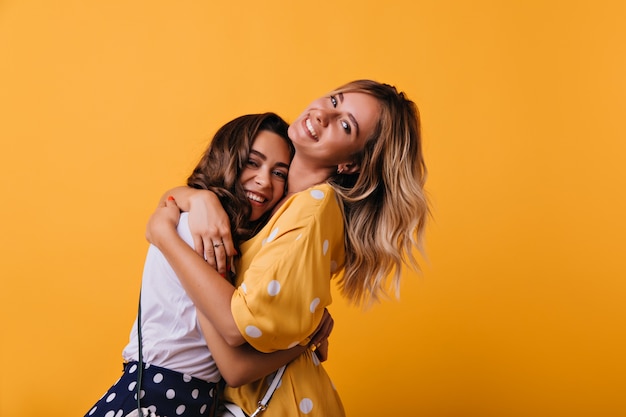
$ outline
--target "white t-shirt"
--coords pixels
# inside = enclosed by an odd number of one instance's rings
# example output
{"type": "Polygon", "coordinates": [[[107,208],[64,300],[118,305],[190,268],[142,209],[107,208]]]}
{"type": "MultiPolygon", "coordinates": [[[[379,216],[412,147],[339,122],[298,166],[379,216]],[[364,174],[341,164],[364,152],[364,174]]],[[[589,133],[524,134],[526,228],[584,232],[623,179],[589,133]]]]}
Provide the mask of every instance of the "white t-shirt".
{"type": "MultiPolygon", "coordinates": [[[[178,278],[160,250],[151,244],[145,260],[142,282],[141,304],[143,351],[143,362],[172,370],[211,382],[217,382],[221,377],[197,321],[196,308],[182,286],[178,278]]],[[[129,343],[123,350],[124,360],[138,360],[137,320],[131,330],[129,343]]],[[[188,223],[188,213],[182,213],[179,221],[178,232],[182,239],[193,248],[193,242],[188,223]]]]}

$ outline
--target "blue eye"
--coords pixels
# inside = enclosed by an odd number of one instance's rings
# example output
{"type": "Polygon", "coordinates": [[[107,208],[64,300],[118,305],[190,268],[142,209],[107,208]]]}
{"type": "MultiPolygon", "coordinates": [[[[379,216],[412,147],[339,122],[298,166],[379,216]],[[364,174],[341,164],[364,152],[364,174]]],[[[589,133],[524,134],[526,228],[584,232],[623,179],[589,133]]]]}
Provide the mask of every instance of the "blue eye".
{"type": "Polygon", "coordinates": [[[330,98],[331,103],[333,107],[336,107],[337,105],[337,100],[334,95],[331,95],[330,98]]]}

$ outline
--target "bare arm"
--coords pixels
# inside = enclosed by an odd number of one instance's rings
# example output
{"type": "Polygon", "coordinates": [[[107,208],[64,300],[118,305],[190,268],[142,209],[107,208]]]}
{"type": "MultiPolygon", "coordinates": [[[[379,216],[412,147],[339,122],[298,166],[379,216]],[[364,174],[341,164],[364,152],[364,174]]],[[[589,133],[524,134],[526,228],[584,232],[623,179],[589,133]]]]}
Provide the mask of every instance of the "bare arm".
{"type": "Polygon", "coordinates": [[[309,347],[299,345],[287,350],[278,351],[271,353],[262,353],[256,350],[246,343],[240,346],[230,346],[210,322],[203,315],[199,314],[198,318],[208,346],[222,376],[230,387],[237,387],[259,379],[267,375],[296,358],[309,347]]]}
{"type": "Polygon", "coordinates": [[[239,346],[245,342],[233,318],[230,307],[231,299],[235,289],[233,285],[222,277],[217,271],[206,262],[186,243],[179,236],[176,229],[180,214],[180,210],[173,200],[166,200],[166,204],[158,207],[149,220],[146,232],[146,236],[149,242],[159,248],[173,269],[187,293],[200,313],[210,320],[217,331],[230,346],[239,346]]]}
{"type": "Polygon", "coordinates": [[[198,314],[198,319],[209,348],[221,374],[229,386],[236,387],[246,384],[261,378],[273,372],[283,365],[287,364],[300,355],[308,348],[314,349],[320,360],[324,361],[327,357],[328,337],[333,328],[334,322],[328,311],[325,311],[322,321],[315,332],[308,347],[299,345],[287,350],[282,350],[270,353],[262,353],[257,351],[248,344],[234,347],[228,345],[208,319],[201,314],[198,314]]]}

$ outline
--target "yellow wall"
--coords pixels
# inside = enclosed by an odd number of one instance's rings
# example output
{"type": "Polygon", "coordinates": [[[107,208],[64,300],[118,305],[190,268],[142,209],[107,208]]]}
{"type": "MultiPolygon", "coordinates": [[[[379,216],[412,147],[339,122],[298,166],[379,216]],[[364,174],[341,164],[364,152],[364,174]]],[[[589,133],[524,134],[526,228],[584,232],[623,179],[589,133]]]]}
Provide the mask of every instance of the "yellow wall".
{"type": "Polygon", "coordinates": [[[309,100],[350,79],[368,77],[396,84],[420,105],[434,216],[426,238],[429,260],[422,277],[407,276],[401,302],[389,302],[362,313],[338,300],[332,310],[336,324],[328,368],[351,416],[501,417],[626,416],[626,326],[624,249],[626,232],[626,111],[626,3],[619,1],[406,1],[320,0],[316,2],[112,0],[102,1],[1,0],[0,4],[0,243],[1,271],[0,417],[79,416],[118,378],[121,352],[133,321],[145,249],[144,225],[162,191],[182,182],[216,128],[237,114],[273,110],[292,120],[309,100]]]}

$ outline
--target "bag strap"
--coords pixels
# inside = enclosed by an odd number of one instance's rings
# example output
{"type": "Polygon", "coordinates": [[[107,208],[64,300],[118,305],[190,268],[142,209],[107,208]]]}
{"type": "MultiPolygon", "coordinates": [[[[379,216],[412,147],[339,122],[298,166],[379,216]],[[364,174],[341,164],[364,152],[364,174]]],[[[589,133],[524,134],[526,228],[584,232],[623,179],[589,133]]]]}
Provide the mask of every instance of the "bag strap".
{"type": "Polygon", "coordinates": [[[264,397],[258,402],[258,406],[254,413],[249,417],[255,417],[267,408],[269,402],[271,398],[279,384],[286,369],[286,365],[284,365],[277,370],[275,375],[264,397]]]}
{"type": "Polygon", "coordinates": [[[139,416],[144,417],[143,411],[141,409],[141,404],[140,400],[143,375],[143,365],[142,344],[141,321],[141,291],[140,291],[138,307],[137,325],[138,345],[138,369],[136,390],[137,402],[137,411],[139,416]]]}

